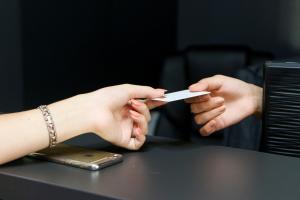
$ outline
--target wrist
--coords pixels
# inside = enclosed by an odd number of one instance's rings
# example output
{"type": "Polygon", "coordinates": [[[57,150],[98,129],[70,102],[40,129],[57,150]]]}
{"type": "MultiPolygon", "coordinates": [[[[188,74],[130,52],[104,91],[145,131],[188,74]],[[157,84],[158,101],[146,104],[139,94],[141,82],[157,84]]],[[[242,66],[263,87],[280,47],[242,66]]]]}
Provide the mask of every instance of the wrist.
{"type": "Polygon", "coordinates": [[[53,119],[56,129],[57,135],[57,139],[58,143],[62,142],[69,139],[84,133],[89,132],[89,122],[87,116],[88,111],[87,111],[85,103],[85,94],[79,95],[57,102],[49,105],[48,107],[52,115],[53,119]]]}
{"type": "Polygon", "coordinates": [[[262,98],[263,92],[262,88],[255,85],[251,84],[252,90],[252,96],[253,106],[254,104],[253,109],[253,114],[256,116],[261,117],[262,113],[262,98]]]}

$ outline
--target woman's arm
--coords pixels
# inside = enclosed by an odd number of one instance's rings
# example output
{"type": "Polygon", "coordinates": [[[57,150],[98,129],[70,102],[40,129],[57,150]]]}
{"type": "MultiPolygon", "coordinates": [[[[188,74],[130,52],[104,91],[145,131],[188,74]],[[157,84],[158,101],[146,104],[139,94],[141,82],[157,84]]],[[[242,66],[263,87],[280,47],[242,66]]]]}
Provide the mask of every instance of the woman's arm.
{"type": "MultiPolygon", "coordinates": [[[[24,156],[32,152],[45,148],[49,145],[49,136],[47,128],[41,112],[39,109],[35,109],[18,113],[0,115],[0,164],[1,164],[19,157],[24,156]]],[[[83,117],[86,115],[84,109],[78,109],[78,107],[82,106],[80,102],[85,98],[84,95],[80,95],[52,104],[48,106],[52,115],[56,128],[58,134],[57,135],[58,142],[62,142],[68,139],[89,131],[88,127],[89,122],[83,117]],[[82,118],[77,117],[82,115],[82,118]]]]}
{"type": "MultiPolygon", "coordinates": [[[[149,110],[145,104],[131,99],[138,98],[153,98],[162,96],[165,91],[144,86],[138,86],[125,84],[101,89],[94,92],[75,96],[71,98],[51,104],[48,107],[51,113],[55,126],[57,134],[57,142],[59,143],[84,133],[91,132],[95,133],[104,139],[116,145],[130,149],[137,149],[141,147],[145,140],[145,135],[147,132],[147,124],[150,119],[149,110]],[[131,105],[127,104],[131,100],[131,105]]],[[[16,113],[0,115],[0,164],[2,164],[42,149],[49,146],[49,136],[43,116],[39,109],[32,110],[16,113]]]]}

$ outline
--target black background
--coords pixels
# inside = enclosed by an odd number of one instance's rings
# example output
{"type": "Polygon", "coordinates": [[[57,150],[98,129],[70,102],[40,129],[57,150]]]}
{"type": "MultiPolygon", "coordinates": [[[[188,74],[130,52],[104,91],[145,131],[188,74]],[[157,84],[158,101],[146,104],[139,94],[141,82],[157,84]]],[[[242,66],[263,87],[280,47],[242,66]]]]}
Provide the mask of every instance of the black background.
{"type": "Polygon", "coordinates": [[[94,90],[109,85],[124,83],[144,84],[157,87],[161,65],[163,58],[176,50],[176,2],[171,0],[163,1],[154,0],[141,1],[101,0],[75,1],[45,0],[41,1],[33,0],[21,1],[22,15],[21,19],[22,27],[22,36],[24,80],[25,107],[29,107],[42,103],[47,103],[79,93],[94,90]]]}
{"type": "Polygon", "coordinates": [[[300,53],[300,30],[298,21],[300,10],[300,3],[296,1],[274,0],[224,0],[133,0],[129,1],[113,0],[0,0],[0,111],[8,112],[35,107],[41,104],[45,104],[83,92],[91,91],[105,86],[126,83],[149,85],[155,87],[159,87],[159,77],[163,61],[168,56],[191,45],[230,44],[248,45],[255,50],[268,51],[274,53],[277,58],[295,56],[300,53]]]}

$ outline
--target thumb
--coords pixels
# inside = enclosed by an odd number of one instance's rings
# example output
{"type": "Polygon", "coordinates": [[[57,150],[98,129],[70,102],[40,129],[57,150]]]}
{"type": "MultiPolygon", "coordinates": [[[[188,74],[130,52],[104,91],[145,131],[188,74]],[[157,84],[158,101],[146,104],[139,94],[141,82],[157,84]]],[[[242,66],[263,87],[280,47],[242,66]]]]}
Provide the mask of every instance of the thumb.
{"type": "Polygon", "coordinates": [[[142,98],[152,99],[153,98],[162,97],[164,94],[165,90],[161,89],[155,89],[151,87],[147,86],[132,85],[128,85],[126,89],[127,89],[129,95],[129,99],[142,98]]]}
{"type": "Polygon", "coordinates": [[[218,75],[214,76],[208,78],[205,78],[201,80],[197,83],[194,84],[189,87],[189,90],[193,92],[200,91],[211,91],[220,89],[222,86],[222,76],[218,75]]]}

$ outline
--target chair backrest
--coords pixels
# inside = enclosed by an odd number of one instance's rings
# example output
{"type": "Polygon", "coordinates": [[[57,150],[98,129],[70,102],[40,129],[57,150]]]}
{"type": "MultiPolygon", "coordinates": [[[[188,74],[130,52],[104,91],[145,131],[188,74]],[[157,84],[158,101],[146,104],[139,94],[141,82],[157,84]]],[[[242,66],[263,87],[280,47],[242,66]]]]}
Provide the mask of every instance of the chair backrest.
{"type": "Polygon", "coordinates": [[[203,46],[205,47],[192,47],[188,49],[185,53],[186,68],[188,73],[187,75],[187,79],[192,82],[196,82],[202,78],[207,77],[218,74],[228,75],[232,75],[235,71],[248,65],[249,64],[248,57],[249,59],[250,50],[245,47],[235,47],[215,46],[209,47],[203,46]]]}

